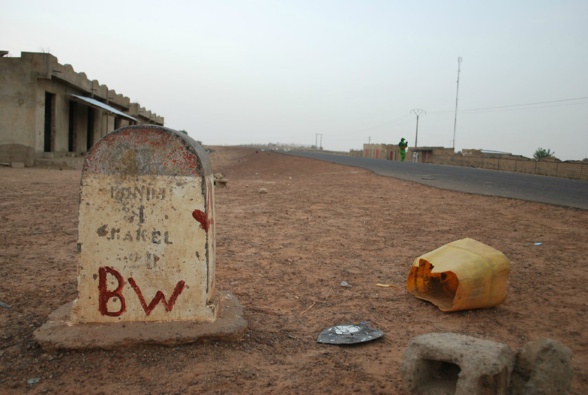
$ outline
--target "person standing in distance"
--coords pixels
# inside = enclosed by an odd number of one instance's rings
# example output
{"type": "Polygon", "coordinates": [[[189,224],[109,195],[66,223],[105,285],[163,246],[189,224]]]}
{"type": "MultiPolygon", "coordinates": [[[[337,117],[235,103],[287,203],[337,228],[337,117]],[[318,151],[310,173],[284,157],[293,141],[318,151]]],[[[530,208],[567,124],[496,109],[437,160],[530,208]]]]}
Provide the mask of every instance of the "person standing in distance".
{"type": "Polygon", "coordinates": [[[398,145],[399,145],[400,151],[401,161],[405,161],[406,151],[407,145],[408,147],[408,142],[403,138],[401,138],[401,139],[398,145]]]}

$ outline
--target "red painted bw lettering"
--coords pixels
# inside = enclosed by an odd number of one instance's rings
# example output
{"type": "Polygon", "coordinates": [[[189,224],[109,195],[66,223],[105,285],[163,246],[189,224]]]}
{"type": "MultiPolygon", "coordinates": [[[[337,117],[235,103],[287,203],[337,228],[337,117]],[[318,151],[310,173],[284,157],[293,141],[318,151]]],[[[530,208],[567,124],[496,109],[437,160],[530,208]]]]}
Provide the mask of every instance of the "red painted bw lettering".
{"type": "Polygon", "coordinates": [[[120,273],[111,267],[99,267],[99,310],[102,315],[117,317],[121,315],[126,309],[125,299],[122,294],[122,290],[124,286],[124,279],[120,273]],[[114,312],[108,311],[108,303],[109,299],[117,297],[120,301],[120,309],[114,312]],[[118,283],[117,288],[113,291],[107,291],[107,273],[115,277],[118,283]]]}
{"type": "MultiPolygon", "coordinates": [[[[99,310],[102,315],[117,317],[123,314],[126,310],[126,302],[122,293],[125,283],[124,279],[118,271],[110,267],[99,267],[99,310]],[[120,301],[120,307],[118,311],[108,311],[108,301],[113,298],[118,298],[120,301]],[[118,284],[114,291],[107,290],[107,274],[114,276],[118,284]]],[[[167,312],[171,312],[178,297],[185,288],[185,282],[182,280],[177,283],[173,292],[168,301],[162,291],[157,291],[154,298],[147,304],[144,296],[140,288],[133,278],[128,278],[129,283],[137,295],[144,311],[148,317],[156,306],[161,302],[167,312]]]]}
{"type": "Polygon", "coordinates": [[[158,303],[161,301],[164,306],[166,311],[169,312],[172,310],[176,300],[179,295],[185,287],[185,281],[179,281],[176,286],[170,298],[169,302],[167,302],[164,295],[162,291],[157,291],[155,296],[149,304],[147,305],[141,290],[136,283],[133,278],[128,278],[129,282],[134,290],[138,296],[141,304],[147,316],[149,316],[158,303]]]}

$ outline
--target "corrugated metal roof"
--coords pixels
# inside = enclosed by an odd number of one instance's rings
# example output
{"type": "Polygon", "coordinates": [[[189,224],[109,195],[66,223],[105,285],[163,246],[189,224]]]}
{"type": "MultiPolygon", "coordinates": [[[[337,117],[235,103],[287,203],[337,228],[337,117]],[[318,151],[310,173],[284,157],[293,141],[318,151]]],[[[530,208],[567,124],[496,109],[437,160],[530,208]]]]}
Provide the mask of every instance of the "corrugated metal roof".
{"type": "Polygon", "coordinates": [[[129,115],[124,113],[117,109],[99,101],[92,98],[72,94],[71,96],[92,106],[99,108],[112,114],[120,116],[126,118],[130,120],[137,121],[136,119],[129,115]]]}
{"type": "Polygon", "coordinates": [[[508,155],[512,155],[511,153],[505,152],[500,151],[490,150],[481,149],[480,152],[486,154],[495,154],[508,155]]]}

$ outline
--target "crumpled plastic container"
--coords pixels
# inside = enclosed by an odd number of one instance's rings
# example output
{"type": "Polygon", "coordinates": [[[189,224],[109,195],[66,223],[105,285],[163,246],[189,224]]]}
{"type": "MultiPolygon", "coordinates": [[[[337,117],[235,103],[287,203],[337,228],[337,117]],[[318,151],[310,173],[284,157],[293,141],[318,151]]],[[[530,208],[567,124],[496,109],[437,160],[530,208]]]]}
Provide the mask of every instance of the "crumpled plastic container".
{"type": "Polygon", "coordinates": [[[406,286],[407,290],[415,297],[431,302],[444,312],[493,307],[504,302],[507,296],[508,277],[510,270],[510,262],[503,253],[489,246],[470,238],[464,238],[447,244],[415,259],[409,273],[406,286]]]}

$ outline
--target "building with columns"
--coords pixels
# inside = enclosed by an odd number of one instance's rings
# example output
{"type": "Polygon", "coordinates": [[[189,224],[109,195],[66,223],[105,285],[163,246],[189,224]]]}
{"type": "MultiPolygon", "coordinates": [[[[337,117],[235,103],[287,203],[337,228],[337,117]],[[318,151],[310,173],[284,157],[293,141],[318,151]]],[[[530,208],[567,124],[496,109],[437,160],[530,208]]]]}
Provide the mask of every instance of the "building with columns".
{"type": "Polygon", "coordinates": [[[27,166],[34,166],[37,160],[70,157],[82,157],[101,138],[112,131],[125,126],[137,124],[151,124],[163,126],[164,118],[132,102],[129,98],[101,84],[96,80],[91,80],[82,72],[76,72],[71,65],[61,65],[55,56],[48,53],[22,52],[20,57],[7,57],[7,51],[0,51],[0,163],[23,163],[27,166]]]}

